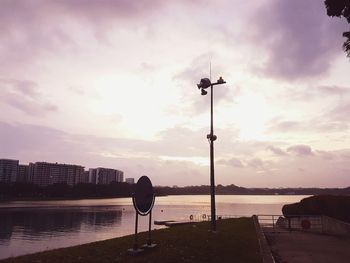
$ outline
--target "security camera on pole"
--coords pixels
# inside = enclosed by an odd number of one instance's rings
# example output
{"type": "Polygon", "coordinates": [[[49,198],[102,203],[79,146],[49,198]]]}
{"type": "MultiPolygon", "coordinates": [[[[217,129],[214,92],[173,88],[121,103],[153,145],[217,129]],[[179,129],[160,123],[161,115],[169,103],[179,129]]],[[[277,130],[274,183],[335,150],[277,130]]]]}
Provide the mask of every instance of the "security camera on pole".
{"type": "Polygon", "coordinates": [[[226,83],[221,76],[216,83],[211,83],[211,81],[209,78],[205,78],[201,79],[199,84],[197,84],[198,89],[202,90],[201,91],[201,95],[207,95],[208,92],[205,90],[210,87],[211,93],[211,121],[210,132],[211,133],[207,134],[207,138],[210,144],[210,181],[211,203],[211,229],[212,231],[216,231],[216,217],[215,198],[215,194],[214,161],[214,141],[218,138],[216,137],[218,136],[214,135],[213,124],[213,86],[226,83]]]}

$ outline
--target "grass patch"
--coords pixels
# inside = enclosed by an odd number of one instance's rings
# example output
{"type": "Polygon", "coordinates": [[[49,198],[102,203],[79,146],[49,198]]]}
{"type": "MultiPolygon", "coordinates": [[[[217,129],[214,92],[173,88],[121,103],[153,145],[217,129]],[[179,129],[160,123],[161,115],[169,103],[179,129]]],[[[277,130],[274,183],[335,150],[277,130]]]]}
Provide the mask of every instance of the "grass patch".
{"type": "MultiPolygon", "coordinates": [[[[82,262],[86,263],[91,262],[116,262],[131,263],[160,262],[164,263],[177,262],[217,262],[222,263],[229,262],[260,263],[262,262],[259,251],[259,246],[252,218],[239,218],[233,219],[218,220],[217,225],[218,233],[213,233],[209,231],[209,222],[203,222],[193,225],[188,225],[152,231],[152,237],[154,241],[159,246],[152,250],[148,250],[137,256],[132,256],[127,254],[126,250],[132,247],[133,243],[133,235],[66,248],[53,250],[20,257],[6,259],[0,261],[1,263],[10,262],[18,263],[29,262],[43,263],[45,262],[56,263],[82,262]]],[[[147,237],[147,232],[139,233],[139,244],[145,244],[147,237]]]]}

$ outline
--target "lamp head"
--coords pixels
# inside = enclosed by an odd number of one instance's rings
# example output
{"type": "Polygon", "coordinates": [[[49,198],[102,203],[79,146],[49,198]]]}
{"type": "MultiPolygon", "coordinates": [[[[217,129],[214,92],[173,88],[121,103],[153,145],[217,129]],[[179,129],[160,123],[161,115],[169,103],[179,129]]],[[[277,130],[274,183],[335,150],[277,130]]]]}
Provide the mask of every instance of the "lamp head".
{"type": "Polygon", "coordinates": [[[221,76],[220,77],[217,82],[218,84],[222,84],[225,83],[225,82],[221,76]]]}
{"type": "Polygon", "coordinates": [[[206,89],[211,86],[211,82],[210,79],[206,78],[202,78],[204,79],[201,79],[199,84],[197,84],[198,89],[206,89]]]}
{"type": "Polygon", "coordinates": [[[208,92],[203,89],[201,89],[201,95],[207,95],[208,92]]]}

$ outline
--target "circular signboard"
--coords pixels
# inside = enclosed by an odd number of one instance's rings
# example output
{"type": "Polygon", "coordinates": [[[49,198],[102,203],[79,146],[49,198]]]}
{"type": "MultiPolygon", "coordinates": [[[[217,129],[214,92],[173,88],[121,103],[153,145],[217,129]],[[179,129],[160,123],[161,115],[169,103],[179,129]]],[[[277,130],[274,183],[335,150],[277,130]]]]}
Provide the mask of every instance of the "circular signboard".
{"type": "Polygon", "coordinates": [[[305,219],[301,221],[301,225],[304,230],[306,230],[310,229],[311,226],[311,222],[309,220],[305,219]]]}
{"type": "Polygon", "coordinates": [[[153,207],[154,201],[154,192],[152,184],[150,180],[147,176],[142,176],[138,181],[136,185],[135,193],[133,195],[133,200],[134,206],[137,211],[140,215],[146,215],[150,212],[153,207]]]}

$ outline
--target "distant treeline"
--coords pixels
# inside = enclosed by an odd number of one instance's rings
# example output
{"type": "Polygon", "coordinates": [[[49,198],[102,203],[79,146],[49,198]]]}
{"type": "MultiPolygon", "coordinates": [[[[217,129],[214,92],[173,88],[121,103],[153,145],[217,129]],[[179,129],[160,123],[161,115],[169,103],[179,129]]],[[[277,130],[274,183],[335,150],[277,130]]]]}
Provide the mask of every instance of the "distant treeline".
{"type": "MultiPolygon", "coordinates": [[[[66,184],[55,184],[44,187],[40,187],[36,185],[27,183],[0,183],[0,200],[27,199],[70,199],[93,198],[131,197],[131,196],[135,189],[135,184],[128,184],[124,182],[113,182],[108,185],[90,184],[92,183],[81,184],[70,186],[66,184]]],[[[350,195],[350,187],[344,188],[249,188],[239,187],[233,184],[225,186],[219,184],[216,187],[216,194],[219,195],[302,195],[323,195],[327,194],[334,195],[350,195]]],[[[160,186],[153,187],[157,196],[172,195],[206,195],[210,194],[210,187],[207,185],[203,185],[199,186],[174,187],[160,186]]]]}
{"type": "Polygon", "coordinates": [[[46,187],[39,187],[38,185],[27,183],[14,183],[8,184],[4,183],[0,183],[0,200],[23,199],[70,199],[93,198],[127,197],[130,197],[134,190],[135,185],[130,184],[122,182],[112,182],[111,184],[105,185],[101,185],[88,183],[84,184],[78,184],[74,186],[70,186],[66,184],[53,184],[46,187]]]}
{"type": "MultiPolygon", "coordinates": [[[[221,195],[276,195],[274,194],[283,195],[319,195],[323,194],[346,195],[350,195],[350,187],[344,188],[246,188],[237,186],[233,184],[225,186],[219,184],[216,187],[216,194],[221,195]]],[[[210,187],[206,185],[200,186],[173,187],[156,187],[158,194],[163,195],[206,195],[210,193],[210,187]]]]}

